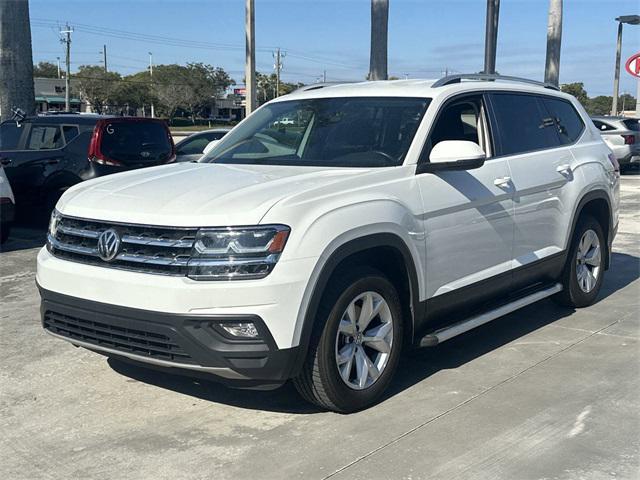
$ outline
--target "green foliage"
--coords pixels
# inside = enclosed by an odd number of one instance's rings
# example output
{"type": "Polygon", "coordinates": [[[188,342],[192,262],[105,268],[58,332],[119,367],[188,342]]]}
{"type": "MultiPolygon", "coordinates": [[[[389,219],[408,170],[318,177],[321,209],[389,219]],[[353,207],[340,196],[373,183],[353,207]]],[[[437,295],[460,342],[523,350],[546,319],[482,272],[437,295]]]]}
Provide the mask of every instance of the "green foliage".
{"type": "MultiPolygon", "coordinates": [[[[276,87],[277,83],[277,78],[275,73],[267,75],[256,72],[256,77],[257,99],[260,104],[265,103],[275,98],[276,87]]],[[[278,90],[280,96],[290,93],[303,85],[302,83],[296,83],[298,84],[283,82],[281,80],[278,90]]]]}
{"type": "Polygon", "coordinates": [[[113,72],[105,72],[103,67],[88,65],[79,66],[78,72],[74,76],[78,81],[81,93],[96,113],[104,113],[106,106],[115,101],[115,96],[121,77],[119,73],[113,72]]]}
{"type": "Polygon", "coordinates": [[[34,78],[58,78],[58,72],[57,65],[53,63],[45,61],[41,61],[36,65],[33,66],[33,74],[34,78]]]}
{"type": "Polygon", "coordinates": [[[572,95],[586,108],[589,99],[586,91],[582,82],[574,82],[576,83],[562,84],[561,87],[561,91],[572,95]]]}

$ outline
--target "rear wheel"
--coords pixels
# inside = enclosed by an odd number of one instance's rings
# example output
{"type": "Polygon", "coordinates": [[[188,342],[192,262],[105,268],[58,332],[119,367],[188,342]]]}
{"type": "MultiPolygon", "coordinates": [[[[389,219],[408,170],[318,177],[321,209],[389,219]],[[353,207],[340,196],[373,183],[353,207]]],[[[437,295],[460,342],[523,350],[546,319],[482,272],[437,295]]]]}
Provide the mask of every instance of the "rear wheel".
{"type": "Polygon", "coordinates": [[[387,388],[397,367],[402,344],[402,321],[399,297],[393,285],[380,272],[367,268],[360,268],[335,282],[323,297],[302,372],[294,381],[295,386],[305,399],[327,409],[345,413],[360,410],[374,404],[387,388]]]}
{"type": "Polygon", "coordinates": [[[584,216],[578,223],[575,231],[566,265],[562,275],[563,291],[558,294],[556,298],[563,305],[574,307],[585,307],[594,303],[602,285],[604,273],[604,261],[606,253],[606,245],[602,228],[595,218],[591,216],[584,216]]]}

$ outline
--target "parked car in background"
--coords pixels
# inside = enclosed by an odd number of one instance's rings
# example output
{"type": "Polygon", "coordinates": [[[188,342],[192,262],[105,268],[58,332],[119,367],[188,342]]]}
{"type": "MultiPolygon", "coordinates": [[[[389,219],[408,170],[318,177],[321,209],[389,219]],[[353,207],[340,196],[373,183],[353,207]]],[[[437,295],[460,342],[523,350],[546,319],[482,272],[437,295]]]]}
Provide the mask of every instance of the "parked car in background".
{"type": "Polygon", "coordinates": [[[61,198],[52,214],[46,247],[39,252],[36,278],[42,299],[41,316],[45,331],[72,344],[128,361],[174,373],[196,372],[241,387],[276,387],[290,378],[305,399],[328,409],[348,413],[374,404],[391,384],[402,350],[412,346],[433,346],[546,297],[575,308],[594,304],[610,264],[612,242],[618,227],[619,173],[615,159],[577,99],[539,82],[473,74],[448,76],[442,79],[369,82],[301,90],[266,103],[230,132],[199,163],[182,163],[76,185],[61,198]],[[299,119],[292,132],[281,132],[280,119],[299,119]]]}
{"type": "Polygon", "coordinates": [[[14,219],[15,211],[15,201],[12,190],[4,171],[4,167],[0,166],[0,244],[5,243],[9,236],[11,225],[14,219]]]}
{"type": "Polygon", "coordinates": [[[605,142],[613,151],[620,165],[621,171],[627,169],[632,166],[640,166],[640,119],[636,118],[614,117],[602,116],[600,117],[592,117],[593,122],[600,132],[605,142]]]}
{"type": "Polygon", "coordinates": [[[20,121],[11,120],[0,123],[0,161],[11,184],[19,204],[37,203],[52,208],[62,193],[71,186],[85,180],[113,173],[139,168],[170,163],[175,160],[175,147],[166,123],[158,119],[131,117],[114,117],[94,115],[60,114],[28,117],[20,121]]]}
{"type": "Polygon", "coordinates": [[[232,129],[229,127],[220,127],[222,128],[217,128],[195,133],[179,141],[176,145],[176,161],[181,162],[196,161],[201,158],[207,145],[213,141],[219,140],[232,129]]]}

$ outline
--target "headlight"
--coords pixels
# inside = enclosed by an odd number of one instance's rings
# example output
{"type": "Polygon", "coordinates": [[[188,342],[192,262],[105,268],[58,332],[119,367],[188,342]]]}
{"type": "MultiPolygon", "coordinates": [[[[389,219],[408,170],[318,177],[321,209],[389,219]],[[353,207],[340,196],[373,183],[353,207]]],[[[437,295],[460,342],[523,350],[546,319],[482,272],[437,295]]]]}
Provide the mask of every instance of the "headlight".
{"type": "Polygon", "coordinates": [[[46,243],[48,249],[51,250],[50,238],[56,238],[58,224],[60,217],[59,213],[54,209],[52,212],[48,228],[47,242],[46,243]]]}
{"type": "Polygon", "coordinates": [[[268,225],[257,227],[250,227],[202,229],[198,231],[192,253],[191,259],[188,264],[188,276],[193,279],[200,280],[217,280],[256,279],[265,277],[271,272],[277,262],[284,247],[290,231],[289,227],[281,225],[268,225]]]}

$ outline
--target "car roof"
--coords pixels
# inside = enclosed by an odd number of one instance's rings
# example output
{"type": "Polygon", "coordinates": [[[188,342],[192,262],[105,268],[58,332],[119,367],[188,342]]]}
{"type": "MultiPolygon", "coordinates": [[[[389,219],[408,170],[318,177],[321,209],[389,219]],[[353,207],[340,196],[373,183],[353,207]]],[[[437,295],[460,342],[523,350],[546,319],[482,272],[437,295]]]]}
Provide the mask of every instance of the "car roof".
{"type": "Polygon", "coordinates": [[[569,95],[542,85],[513,81],[462,80],[439,86],[433,86],[438,80],[430,79],[409,79],[408,80],[370,81],[347,83],[311,85],[302,88],[287,95],[279,97],[273,102],[301,99],[342,97],[353,97],[357,96],[364,97],[401,97],[432,98],[453,93],[483,90],[534,93],[560,97],[569,99],[574,98],[569,95]]]}

